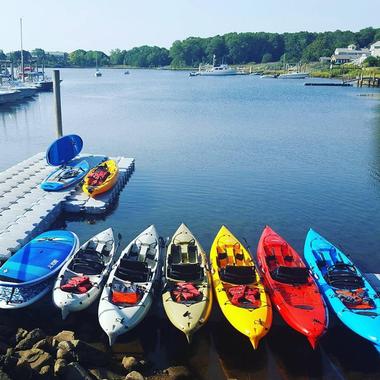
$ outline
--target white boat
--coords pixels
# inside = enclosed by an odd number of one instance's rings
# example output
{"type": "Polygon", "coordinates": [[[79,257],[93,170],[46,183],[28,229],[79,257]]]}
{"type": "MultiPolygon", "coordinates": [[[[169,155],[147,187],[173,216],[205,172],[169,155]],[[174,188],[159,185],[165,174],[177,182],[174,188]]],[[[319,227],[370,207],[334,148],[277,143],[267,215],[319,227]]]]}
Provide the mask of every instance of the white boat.
{"type": "Polygon", "coordinates": [[[291,72],[283,74],[281,74],[277,77],[280,79],[304,79],[308,77],[309,75],[309,73],[304,72],[300,72],[296,71],[298,72],[291,72]]]}
{"type": "Polygon", "coordinates": [[[119,259],[114,265],[106,285],[103,290],[99,304],[98,315],[100,325],[107,335],[109,339],[110,346],[114,343],[117,337],[131,330],[142,321],[150,309],[153,299],[153,293],[154,287],[159,279],[159,260],[162,243],[153,224],[129,243],[129,245],[122,252],[119,259]]]}
{"type": "Polygon", "coordinates": [[[216,58],[214,54],[213,59],[213,64],[211,65],[200,65],[198,71],[194,72],[192,72],[188,75],[193,76],[224,76],[237,75],[241,74],[240,72],[224,63],[218,66],[215,65],[216,58]]]}
{"type": "Polygon", "coordinates": [[[101,77],[102,75],[102,74],[99,69],[98,66],[98,59],[96,54],[96,70],[94,75],[96,76],[94,77],[101,77]]]}
{"type": "Polygon", "coordinates": [[[62,268],[55,283],[53,294],[53,301],[56,306],[61,309],[62,319],[66,319],[69,313],[83,310],[90,306],[100,295],[114,261],[115,245],[115,240],[112,227],[101,232],[90,239],[84,244],[80,248],[75,254],[62,268]]]}
{"type": "Polygon", "coordinates": [[[265,75],[261,75],[260,78],[264,79],[273,78],[278,78],[278,75],[276,74],[263,74],[265,75]]]}

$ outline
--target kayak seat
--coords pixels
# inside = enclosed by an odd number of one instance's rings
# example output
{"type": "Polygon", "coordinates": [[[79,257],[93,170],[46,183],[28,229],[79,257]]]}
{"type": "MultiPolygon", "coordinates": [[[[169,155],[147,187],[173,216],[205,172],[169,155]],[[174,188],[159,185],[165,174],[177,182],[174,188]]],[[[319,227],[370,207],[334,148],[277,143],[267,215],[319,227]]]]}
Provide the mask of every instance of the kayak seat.
{"type": "Polygon", "coordinates": [[[217,252],[217,265],[221,268],[225,267],[228,263],[228,257],[227,252],[218,247],[217,252]]]}
{"type": "Polygon", "coordinates": [[[254,283],[256,279],[255,274],[255,268],[252,266],[242,266],[226,265],[226,267],[220,270],[220,277],[222,281],[235,284],[249,284],[254,283]]]}
{"type": "Polygon", "coordinates": [[[171,251],[170,255],[171,263],[175,264],[179,264],[181,261],[181,247],[178,245],[172,244],[171,247],[171,251]]]}
{"type": "Polygon", "coordinates": [[[188,259],[189,263],[197,263],[198,261],[197,255],[198,253],[197,246],[193,244],[189,244],[188,247],[188,259]]]}
{"type": "Polygon", "coordinates": [[[101,252],[102,255],[106,257],[108,257],[110,255],[112,248],[112,246],[110,246],[106,244],[105,244],[101,252]]]}
{"type": "Polygon", "coordinates": [[[326,281],[332,286],[341,289],[358,289],[364,287],[364,283],[363,278],[359,275],[354,266],[347,264],[339,262],[329,268],[325,277],[326,281]]]}
{"type": "Polygon", "coordinates": [[[96,275],[100,274],[103,270],[104,269],[104,265],[103,264],[93,260],[84,258],[75,258],[69,266],[69,269],[77,273],[80,273],[84,275],[96,275]]]}
{"type": "Polygon", "coordinates": [[[364,282],[362,278],[360,276],[356,275],[342,274],[334,275],[328,274],[326,279],[328,283],[332,286],[336,288],[343,289],[358,289],[364,287],[364,282]]]}
{"type": "Polygon", "coordinates": [[[76,255],[74,260],[77,259],[81,259],[98,263],[102,265],[104,264],[102,255],[96,251],[95,250],[86,248],[86,249],[78,251],[78,252],[76,255]]]}
{"type": "Polygon", "coordinates": [[[149,279],[149,275],[150,273],[149,268],[146,262],[142,262],[129,260],[125,258],[122,258],[118,267],[114,275],[124,281],[137,282],[147,282],[149,279]]]}
{"type": "Polygon", "coordinates": [[[243,261],[244,259],[244,254],[242,253],[235,253],[235,258],[236,260],[243,261]]]}
{"type": "Polygon", "coordinates": [[[186,281],[197,281],[203,279],[203,272],[201,267],[199,263],[191,263],[187,264],[173,264],[168,267],[168,276],[173,279],[177,280],[186,281]]]}
{"type": "Polygon", "coordinates": [[[139,252],[139,247],[135,244],[134,243],[131,247],[129,254],[130,257],[134,257],[138,256],[139,252]]]}
{"type": "Polygon", "coordinates": [[[327,264],[327,261],[325,260],[316,260],[316,263],[319,269],[320,269],[324,268],[327,264]]]}
{"type": "Polygon", "coordinates": [[[150,247],[147,252],[146,254],[146,258],[150,260],[155,260],[156,256],[156,252],[155,248],[151,247],[150,247]]]}
{"type": "Polygon", "coordinates": [[[279,266],[270,273],[272,278],[279,282],[290,284],[304,284],[308,282],[309,272],[307,268],[297,267],[279,266]]]}

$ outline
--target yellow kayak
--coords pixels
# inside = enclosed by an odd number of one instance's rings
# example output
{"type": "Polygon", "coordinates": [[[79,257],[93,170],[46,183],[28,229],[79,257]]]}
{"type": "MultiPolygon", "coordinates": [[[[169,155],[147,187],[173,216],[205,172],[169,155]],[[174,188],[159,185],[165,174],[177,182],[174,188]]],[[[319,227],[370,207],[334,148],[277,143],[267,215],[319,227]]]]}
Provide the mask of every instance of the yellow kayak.
{"type": "Polygon", "coordinates": [[[118,176],[118,168],[117,163],[113,160],[108,160],[101,163],[89,171],[89,172],[84,179],[84,183],[82,188],[84,192],[92,197],[105,192],[112,188],[115,184],[117,180],[118,176]]]}
{"type": "Polygon", "coordinates": [[[269,298],[265,290],[253,261],[249,253],[233,234],[223,225],[216,236],[211,248],[210,257],[212,272],[212,280],[218,302],[223,313],[232,326],[240,332],[248,337],[255,350],[258,346],[259,342],[269,331],[272,321],[272,310],[269,298]]]}

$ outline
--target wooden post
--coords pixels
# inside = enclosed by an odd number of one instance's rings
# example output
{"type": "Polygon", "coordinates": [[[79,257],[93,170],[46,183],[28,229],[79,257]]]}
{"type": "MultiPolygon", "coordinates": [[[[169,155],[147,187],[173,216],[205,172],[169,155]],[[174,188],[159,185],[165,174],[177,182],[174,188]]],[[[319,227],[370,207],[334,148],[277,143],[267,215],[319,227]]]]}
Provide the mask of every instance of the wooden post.
{"type": "Polygon", "coordinates": [[[20,36],[21,54],[21,68],[22,82],[25,82],[24,69],[24,60],[23,47],[23,43],[22,26],[22,18],[20,18],[20,36]]]}
{"type": "Polygon", "coordinates": [[[60,84],[60,71],[58,70],[53,70],[53,84],[54,96],[54,100],[56,119],[56,124],[57,138],[62,137],[63,133],[62,128],[62,120],[61,105],[60,84]]]}

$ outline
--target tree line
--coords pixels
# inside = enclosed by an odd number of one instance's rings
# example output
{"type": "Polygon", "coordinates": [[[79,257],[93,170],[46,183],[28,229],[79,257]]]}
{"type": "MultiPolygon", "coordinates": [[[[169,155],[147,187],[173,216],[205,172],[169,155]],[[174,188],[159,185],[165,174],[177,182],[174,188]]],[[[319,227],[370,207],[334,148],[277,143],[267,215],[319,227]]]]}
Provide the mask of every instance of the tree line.
{"type": "MultiPolygon", "coordinates": [[[[345,47],[350,44],[354,44],[361,48],[368,47],[371,43],[380,40],[380,28],[368,27],[357,32],[347,31],[322,32],[318,33],[305,31],[293,33],[271,33],[261,32],[229,33],[208,38],[190,37],[184,40],[176,40],[169,49],[155,46],[140,46],[128,50],[112,49],[108,55],[101,51],[96,51],[79,49],[72,52],[59,55],[48,53],[41,49],[36,49],[31,52],[24,51],[24,61],[30,63],[33,59],[48,66],[59,67],[94,67],[97,61],[100,66],[126,65],[137,67],[154,67],[171,66],[175,68],[188,67],[197,67],[200,63],[211,63],[214,55],[221,61],[231,64],[262,63],[273,62],[284,60],[288,62],[308,62],[317,61],[322,56],[331,56],[337,47],[345,47]]],[[[9,59],[15,62],[19,62],[21,55],[20,51],[13,52],[6,54],[0,49],[0,60],[9,59]]]]}

